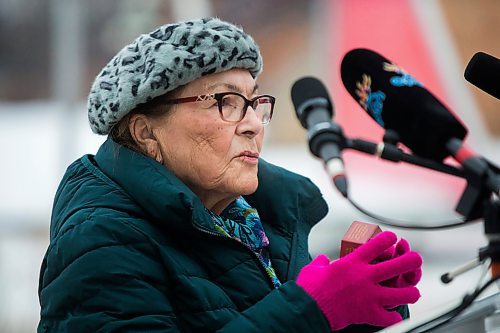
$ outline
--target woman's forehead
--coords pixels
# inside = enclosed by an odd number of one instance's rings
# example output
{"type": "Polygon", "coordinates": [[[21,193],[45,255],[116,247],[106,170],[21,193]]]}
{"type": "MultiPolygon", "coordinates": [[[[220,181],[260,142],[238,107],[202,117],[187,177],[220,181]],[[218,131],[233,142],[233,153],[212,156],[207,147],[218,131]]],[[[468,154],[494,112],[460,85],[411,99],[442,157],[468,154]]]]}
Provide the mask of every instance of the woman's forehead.
{"type": "Polygon", "coordinates": [[[189,84],[191,91],[196,92],[211,93],[217,91],[232,91],[244,94],[250,94],[255,93],[258,87],[255,80],[251,75],[248,70],[240,69],[233,69],[231,70],[205,76],[194,81],[189,84]]]}
{"type": "Polygon", "coordinates": [[[219,90],[224,91],[236,92],[242,94],[252,94],[256,92],[258,88],[258,86],[255,82],[252,87],[252,85],[248,86],[236,85],[231,83],[225,82],[218,82],[214,84],[206,86],[205,89],[206,92],[211,92],[219,90]]]}

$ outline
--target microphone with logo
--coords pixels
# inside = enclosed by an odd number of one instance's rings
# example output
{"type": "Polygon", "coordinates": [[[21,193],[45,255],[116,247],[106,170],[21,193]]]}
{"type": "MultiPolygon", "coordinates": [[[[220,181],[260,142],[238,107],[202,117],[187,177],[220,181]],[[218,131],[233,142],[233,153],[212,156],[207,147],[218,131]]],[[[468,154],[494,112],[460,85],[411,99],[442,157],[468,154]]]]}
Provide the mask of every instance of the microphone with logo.
{"type": "Polygon", "coordinates": [[[406,145],[416,155],[434,160],[441,161],[451,154],[446,147],[447,142],[453,138],[463,140],[467,133],[466,128],[446,107],[419,82],[395,64],[377,53],[367,49],[353,49],[344,56],[341,65],[341,75],[343,83],[349,93],[376,122],[387,130],[394,130],[399,136],[400,142],[406,145]]]}
{"type": "Polygon", "coordinates": [[[341,153],[342,150],[345,146],[345,139],[341,127],[332,121],[334,106],[323,83],[314,77],[305,77],[296,81],[293,85],[291,91],[291,96],[297,116],[302,126],[308,130],[308,137],[309,147],[312,154],[322,159],[324,163],[326,171],[331,178],[335,186],[345,198],[348,196],[348,185],[341,153]]]}
{"type": "MultiPolygon", "coordinates": [[[[404,144],[416,155],[440,162],[445,158],[451,155],[465,169],[478,174],[486,174],[486,187],[499,194],[500,182],[498,175],[498,168],[471,150],[462,142],[468,132],[460,120],[451,112],[431,93],[418,81],[394,63],[377,53],[367,49],[355,49],[350,51],[344,56],[341,66],[341,76],[345,87],[351,95],[360,105],[376,122],[387,130],[393,130],[399,135],[400,142],[404,144]]],[[[484,198],[477,189],[469,187],[458,206],[457,211],[468,218],[477,218],[484,198]]]]}
{"type": "Polygon", "coordinates": [[[371,117],[381,126],[398,134],[401,143],[405,144],[415,155],[441,163],[447,157],[451,155],[461,165],[468,183],[456,208],[457,212],[461,214],[468,220],[484,217],[485,233],[489,240],[489,246],[479,254],[482,262],[486,256],[493,260],[492,268],[493,276],[500,277],[500,200],[493,199],[499,195],[500,183],[500,169],[495,165],[466,147],[463,141],[468,132],[460,120],[418,81],[397,65],[374,51],[366,49],[353,49],[344,56],[341,66],[341,76],[345,87],[350,94],[371,117]]]}

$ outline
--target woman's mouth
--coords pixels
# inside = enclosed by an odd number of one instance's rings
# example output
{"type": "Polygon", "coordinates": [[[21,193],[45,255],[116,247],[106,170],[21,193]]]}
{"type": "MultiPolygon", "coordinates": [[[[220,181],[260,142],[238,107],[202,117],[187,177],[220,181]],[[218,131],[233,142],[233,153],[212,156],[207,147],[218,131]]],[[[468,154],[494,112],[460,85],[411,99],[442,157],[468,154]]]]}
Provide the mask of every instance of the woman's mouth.
{"type": "Polygon", "coordinates": [[[244,162],[252,164],[256,164],[258,163],[259,153],[250,151],[244,151],[236,157],[244,162]]]}

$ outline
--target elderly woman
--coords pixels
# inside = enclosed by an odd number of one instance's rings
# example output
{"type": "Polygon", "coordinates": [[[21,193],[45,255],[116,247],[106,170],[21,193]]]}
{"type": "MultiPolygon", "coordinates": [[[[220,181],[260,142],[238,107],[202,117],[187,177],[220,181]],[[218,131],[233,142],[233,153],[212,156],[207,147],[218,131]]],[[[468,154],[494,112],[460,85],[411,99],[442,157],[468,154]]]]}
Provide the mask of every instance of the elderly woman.
{"type": "Polygon", "coordinates": [[[96,155],[86,155],[70,165],[56,193],[50,231],[50,244],[42,264],[39,289],[41,316],[38,332],[325,332],[340,330],[372,331],[399,321],[408,314],[405,304],[415,302],[420,296],[415,286],[420,276],[421,258],[403,241],[397,242],[394,233],[385,232],[344,258],[332,262],[322,254],[310,263],[307,244],[309,230],[327,213],[327,206],[319,191],[309,180],[263,161],[259,156],[263,142],[264,128],[272,118],[276,98],[259,92],[256,79],[262,68],[261,54],[253,39],[236,26],[216,19],[204,19],[165,25],[126,46],[108,63],[97,77],[90,92],[88,106],[90,124],[94,132],[109,136],[96,155]]]}

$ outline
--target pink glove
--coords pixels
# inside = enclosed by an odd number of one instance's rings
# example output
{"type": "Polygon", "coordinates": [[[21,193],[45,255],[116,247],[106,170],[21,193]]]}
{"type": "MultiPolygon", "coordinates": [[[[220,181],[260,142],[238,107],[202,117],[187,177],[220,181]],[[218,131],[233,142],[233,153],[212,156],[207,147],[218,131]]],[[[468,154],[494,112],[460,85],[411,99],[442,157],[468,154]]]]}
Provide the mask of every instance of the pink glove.
{"type": "Polygon", "coordinates": [[[403,304],[414,303],[421,297],[417,287],[389,288],[378,283],[418,269],[423,261],[417,252],[407,252],[395,258],[382,262],[371,264],[371,262],[396,243],[397,238],[394,233],[387,231],[381,233],[348,255],[332,262],[324,255],[320,255],[302,269],[296,281],[318,304],[320,308],[327,318],[333,331],[341,329],[352,324],[367,324],[386,327],[402,320],[399,313],[387,310],[403,304]]]}
{"type": "MultiPolygon", "coordinates": [[[[420,280],[422,275],[422,270],[420,266],[414,270],[402,274],[396,277],[382,282],[382,285],[394,288],[402,288],[410,286],[416,286],[420,280]]],[[[402,238],[396,245],[393,249],[393,254],[387,258],[387,257],[381,260],[387,260],[391,258],[396,258],[410,252],[410,245],[406,240],[402,238]]]]}

